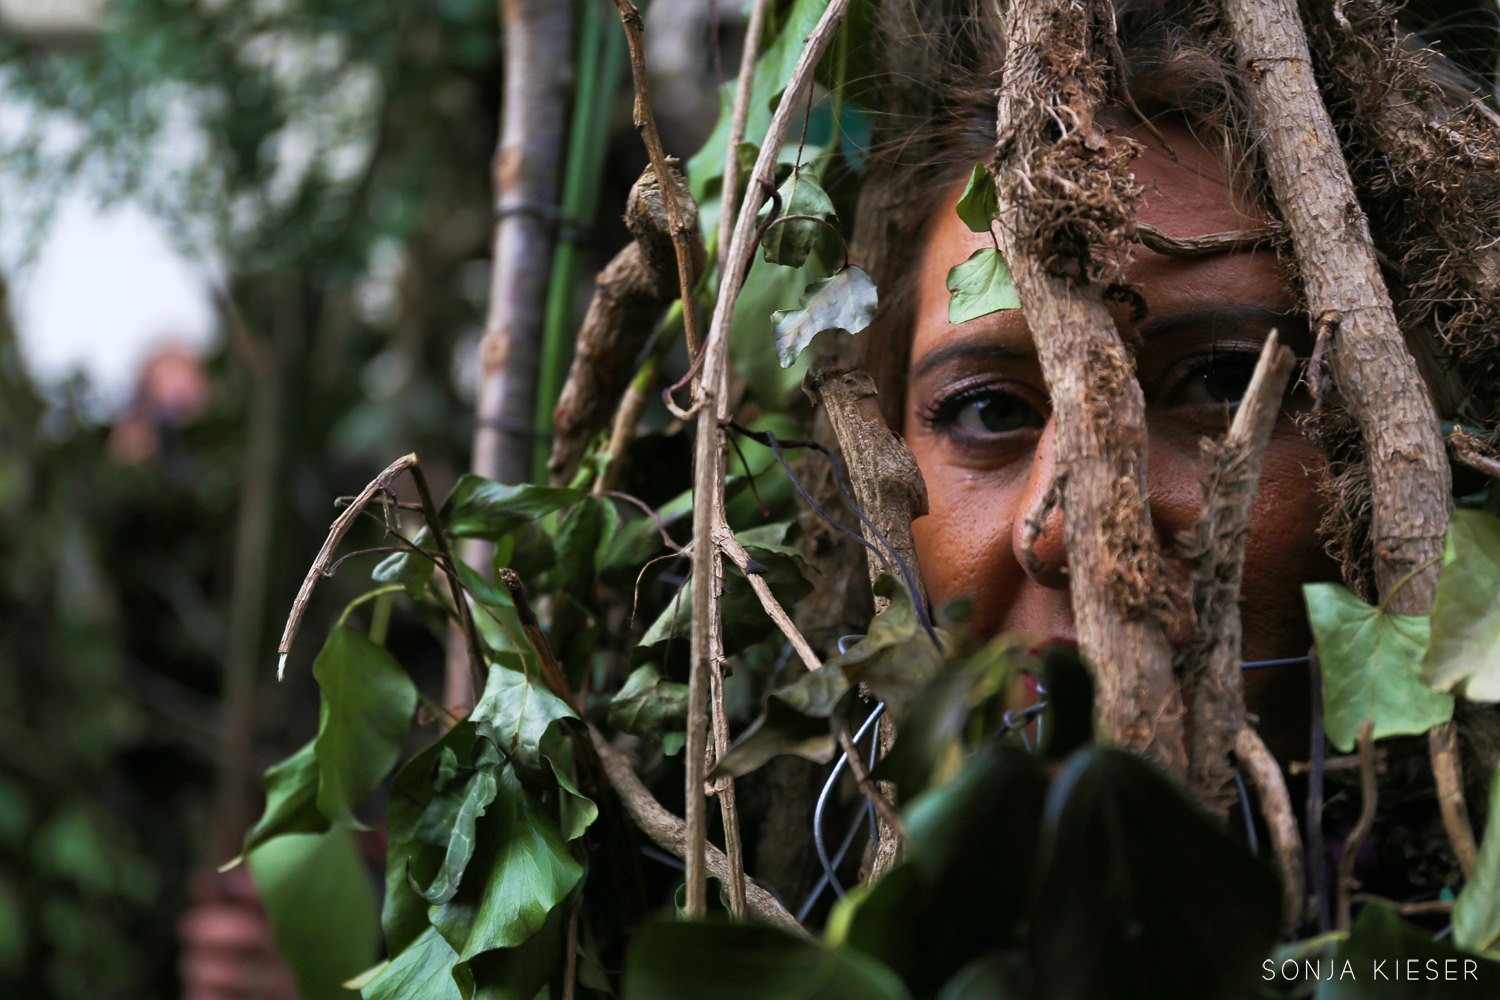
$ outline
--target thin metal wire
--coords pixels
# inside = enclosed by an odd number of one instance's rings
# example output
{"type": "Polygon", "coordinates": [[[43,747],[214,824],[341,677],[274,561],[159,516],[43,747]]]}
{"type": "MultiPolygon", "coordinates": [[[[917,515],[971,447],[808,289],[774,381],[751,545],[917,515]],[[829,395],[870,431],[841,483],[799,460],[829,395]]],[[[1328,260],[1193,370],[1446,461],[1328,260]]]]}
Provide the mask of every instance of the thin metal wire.
{"type": "MultiPolygon", "coordinates": [[[[829,885],[840,899],[844,898],[846,893],[835,872],[837,865],[829,855],[823,829],[828,803],[844,768],[848,765],[848,753],[842,753],[836,761],[828,779],[821,790],[815,807],[813,828],[815,848],[829,885]]],[[[856,745],[878,721],[886,707],[884,702],[879,702],[857,731],[853,739],[856,745]]],[[[878,741],[872,739],[872,749],[878,741]]]]}

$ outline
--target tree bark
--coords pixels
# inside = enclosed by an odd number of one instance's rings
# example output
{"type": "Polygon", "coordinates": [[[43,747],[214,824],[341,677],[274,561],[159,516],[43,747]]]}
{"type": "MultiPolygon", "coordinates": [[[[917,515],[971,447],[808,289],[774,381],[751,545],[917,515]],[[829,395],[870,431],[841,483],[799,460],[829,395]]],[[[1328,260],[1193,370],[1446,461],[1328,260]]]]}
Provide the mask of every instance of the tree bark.
{"type": "Polygon", "coordinates": [[[1057,465],[1073,609],[1082,652],[1095,671],[1098,719],[1110,738],[1153,759],[1179,778],[1187,773],[1182,700],[1173,672],[1166,622],[1171,609],[1159,545],[1146,508],[1144,400],[1129,357],[1094,278],[1111,277],[1101,263],[1130,243],[1136,189],[1127,169],[1131,150],[1107,140],[1093,118],[1105,90],[1100,70],[1108,13],[1086,0],[1019,0],[1011,5],[998,106],[995,162],[1000,240],[1035,342],[1055,412],[1057,465]]]}

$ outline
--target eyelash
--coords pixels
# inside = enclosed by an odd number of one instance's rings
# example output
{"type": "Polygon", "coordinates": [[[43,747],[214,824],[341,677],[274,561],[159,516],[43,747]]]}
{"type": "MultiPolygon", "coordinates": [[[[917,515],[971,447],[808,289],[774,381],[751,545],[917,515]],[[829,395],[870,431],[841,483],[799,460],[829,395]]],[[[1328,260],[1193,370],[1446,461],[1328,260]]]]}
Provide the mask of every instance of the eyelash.
{"type": "Polygon", "coordinates": [[[975,442],[1013,435],[1016,431],[979,435],[959,427],[958,418],[965,408],[975,402],[1004,398],[1017,401],[1030,408],[1045,419],[1048,411],[1025,393],[992,383],[961,385],[921,408],[917,416],[925,427],[958,440],[975,442]]]}

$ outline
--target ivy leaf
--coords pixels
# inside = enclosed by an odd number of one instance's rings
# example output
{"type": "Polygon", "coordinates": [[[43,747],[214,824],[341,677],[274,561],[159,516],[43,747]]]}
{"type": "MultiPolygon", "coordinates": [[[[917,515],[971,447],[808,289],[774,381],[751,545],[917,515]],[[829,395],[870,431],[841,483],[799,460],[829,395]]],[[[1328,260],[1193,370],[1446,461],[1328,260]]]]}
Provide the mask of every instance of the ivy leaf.
{"type": "Polygon", "coordinates": [[[321,832],[329,827],[329,819],[317,809],[319,769],[313,742],[310,741],[291,756],[268,769],[266,773],[266,806],[260,819],[246,835],[242,850],[246,854],[273,838],[288,834],[321,832]]]}
{"type": "Polygon", "coordinates": [[[313,672],[321,691],[320,727],[313,745],[320,773],[316,805],[331,821],[354,824],[353,807],[373,793],[396,763],[416,706],[418,692],[404,669],[386,649],[370,640],[364,633],[342,625],[334,628],[314,663],[313,672]]]}
{"type": "Polygon", "coordinates": [[[957,216],[975,233],[989,233],[998,212],[997,196],[994,177],[986,164],[976,163],[956,207],[957,216]]]}
{"type": "Polygon", "coordinates": [[[555,540],[556,563],[551,576],[552,587],[563,591],[586,606],[591,606],[598,566],[604,562],[619,525],[619,515],[608,498],[587,497],[570,508],[561,518],[555,540]]]}
{"type": "Polygon", "coordinates": [[[1496,768],[1491,780],[1489,822],[1474,871],[1455,902],[1453,912],[1453,928],[1454,942],[1461,947],[1476,952],[1490,951],[1500,940],[1500,768],[1496,768]]]}
{"type": "Polygon", "coordinates": [[[540,748],[548,728],[555,720],[578,717],[570,707],[538,681],[534,682],[527,673],[492,663],[482,698],[468,717],[479,727],[480,734],[492,738],[504,756],[512,761],[530,777],[545,778],[540,748]]]}
{"type": "Polygon", "coordinates": [[[1432,614],[1432,639],[1423,664],[1424,676],[1433,687],[1445,691],[1458,690],[1466,699],[1487,702],[1500,701],[1500,596],[1500,520],[1481,511],[1455,510],[1449,525],[1442,570],[1432,614]]]}
{"type": "Polygon", "coordinates": [[[401,766],[392,783],[387,812],[389,839],[386,858],[386,889],[381,918],[388,954],[397,955],[428,928],[428,903],[412,888],[412,883],[424,884],[435,877],[446,841],[433,833],[451,827],[460,799],[442,794],[459,782],[456,772],[460,766],[455,749],[461,749],[466,756],[472,752],[477,727],[466,720],[451,728],[442,738],[401,766]]]}
{"type": "Polygon", "coordinates": [[[301,834],[275,838],[249,854],[246,860],[270,922],[278,952],[287,962],[297,979],[298,995],[306,1000],[337,1000],[351,996],[340,984],[368,968],[377,957],[379,932],[375,917],[377,904],[351,831],[336,827],[322,834],[301,834]]]}
{"type": "Polygon", "coordinates": [[[952,268],[948,273],[946,285],[950,293],[949,320],[950,324],[959,324],[1000,311],[1018,309],[1020,304],[1010,273],[999,251],[993,248],[983,248],[976,251],[964,262],[952,268]]]}
{"type": "Polygon", "coordinates": [[[852,682],[866,684],[880,700],[885,701],[894,718],[899,718],[903,710],[930,681],[942,663],[943,651],[937,648],[918,620],[912,600],[904,585],[888,573],[882,573],[874,584],[875,595],[889,599],[888,608],[873,619],[869,633],[830,663],[839,666],[852,682]]]}
{"type": "Polygon", "coordinates": [[[442,519],[452,537],[476,537],[498,542],[502,536],[536,519],[575,503],[587,495],[579,490],[538,486],[529,484],[505,485],[471,474],[467,474],[460,478],[443,505],[442,519]]]}
{"type": "Polygon", "coordinates": [[[633,670],[625,684],[610,702],[608,721],[611,728],[644,737],[658,736],[664,731],[684,729],[688,704],[688,684],[663,680],[655,667],[648,665],[633,670]]]}
{"type": "Polygon", "coordinates": [[[453,966],[458,960],[457,954],[437,930],[430,927],[396,955],[371,979],[360,989],[363,1000],[463,1000],[453,976],[453,966]]]}
{"type": "MultiPolygon", "coordinates": [[[[822,233],[823,225],[813,219],[830,221],[836,218],[834,204],[818,182],[817,173],[807,165],[797,165],[778,190],[781,202],[781,216],[808,216],[812,218],[774,223],[762,240],[763,257],[767,262],[795,268],[803,266],[822,233]]],[[[761,209],[757,220],[763,225],[769,219],[773,202],[768,201],[761,209]]]]}
{"type": "Polygon", "coordinates": [[[598,805],[580,791],[572,777],[574,773],[573,738],[566,723],[560,721],[553,724],[544,735],[541,746],[542,753],[550,768],[558,788],[557,814],[559,826],[564,839],[570,842],[579,838],[598,817],[598,805]]]}
{"type": "Polygon", "coordinates": [[[737,777],[755,770],[774,757],[786,754],[793,754],[818,763],[826,763],[832,759],[836,744],[830,721],[837,706],[853,685],[836,663],[830,662],[818,670],[806,673],[793,684],[772,692],[767,698],[766,711],[727,752],[714,767],[710,778],[737,777]]]}
{"type": "Polygon", "coordinates": [[[768,925],[750,923],[664,922],[649,926],[636,937],[626,957],[624,1000],[699,1000],[709,994],[717,1000],[767,1000],[773,998],[804,1000],[906,1000],[910,995],[897,975],[877,962],[851,949],[834,948],[768,925]]]}
{"type": "MultiPolygon", "coordinates": [[[[414,599],[420,597],[434,574],[435,564],[433,560],[421,557],[409,551],[399,551],[388,556],[375,566],[371,573],[372,580],[378,583],[402,583],[414,599]]],[[[424,526],[411,539],[413,546],[435,554],[430,531],[424,526]]]]}
{"type": "Polygon", "coordinates": [[[573,857],[556,823],[523,787],[513,768],[506,766],[498,774],[496,799],[478,829],[478,846],[469,867],[477,877],[466,878],[459,892],[448,902],[431,910],[431,921],[465,961],[486,952],[520,946],[542,928],[550,911],[565,899],[583,877],[583,865],[573,857]]]}
{"type": "Polygon", "coordinates": [[[785,368],[792,365],[817,334],[829,331],[857,334],[870,324],[878,303],[878,293],[872,280],[862,268],[850,265],[828,277],[809,284],[802,295],[800,308],[772,312],[773,334],[781,366],[785,368]]]}
{"type": "Polygon", "coordinates": [[[1429,618],[1397,614],[1371,607],[1342,585],[1322,583],[1303,586],[1304,594],[1322,668],[1325,723],[1328,740],[1342,752],[1352,752],[1364,721],[1373,721],[1373,738],[1422,733],[1452,718],[1453,696],[1433,690],[1422,680],[1422,662],[1429,635],[1429,618]]]}
{"type": "Polygon", "coordinates": [[[1430,933],[1407,924],[1390,907],[1374,902],[1364,905],[1350,933],[1333,954],[1334,969],[1342,969],[1347,960],[1357,972],[1355,978],[1328,978],[1318,984],[1316,1000],[1461,1000],[1490,1000],[1494,995],[1494,984],[1500,980],[1500,963],[1479,958],[1431,939],[1430,933]],[[1415,962],[1418,969],[1452,969],[1456,973],[1453,982],[1405,975],[1407,962],[1415,962]],[[1375,989],[1368,985],[1372,981],[1380,983],[1375,989]]]}
{"type": "Polygon", "coordinates": [[[421,894],[429,903],[438,904],[446,903],[457,893],[474,852],[477,822],[497,796],[498,788],[493,767],[479,769],[470,775],[464,787],[461,804],[452,818],[444,859],[433,881],[421,894]]]}
{"type": "Polygon", "coordinates": [[[1081,997],[1176,997],[1219,1000],[1244,997],[1260,963],[1276,941],[1280,918],[1280,894],[1273,873],[1150,764],[1121,750],[1105,748],[1081,751],[1070,759],[1048,792],[1037,867],[1040,874],[1029,928],[1038,1000],[1070,1000],[1081,997]]]}

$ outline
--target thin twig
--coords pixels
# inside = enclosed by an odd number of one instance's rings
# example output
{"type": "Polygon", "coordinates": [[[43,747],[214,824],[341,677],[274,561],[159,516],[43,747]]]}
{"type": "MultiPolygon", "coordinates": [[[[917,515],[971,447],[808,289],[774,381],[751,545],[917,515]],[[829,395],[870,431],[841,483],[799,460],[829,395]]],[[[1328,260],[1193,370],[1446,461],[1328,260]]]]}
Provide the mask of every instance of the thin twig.
{"type": "Polygon", "coordinates": [[[1354,902],[1369,903],[1376,903],[1389,908],[1404,916],[1416,916],[1432,914],[1449,914],[1453,910],[1454,902],[1450,900],[1433,900],[1410,902],[1400,902],[1369,893],[1355,893],[1352,898],[1354,902]]]}
{"type": "Polygon", "coordinates": [[[723,169],[721,209],[717,242],[721,249],[730,243],[736,220],[736,207],[735,196],[739,183],[738,147],[744,138],[755,71],[755,63],[769,0],[755,0],[749,16],[742,52],[723,169]]]}
{"type": "Polygon", "coordinates": [[[901,842],[907,838],[904,825],[892,802],[887,799],[873,780],[845,725],[839,723],[837,729],[838,742],[845,755],[851,772],[862,794],[871,804],[880,818],[883,826],[889,828],[901,842]]]}
{"type": "Polygon", "coordinates": [[[578,926],[581,903],[576,901],[570,905],[566,936],[565,963],[563,985],[563,1000],[575,1000],[576,994],[578,950],[578,926]]]}
{"type": "Polygon", "coordinates": [[[1200,257],[1249,250],[1271,243],[1285,234],[1281,228],[1270,226],[1252,229],[1222,232],[1190,237],[1173,237],[1148,224],[1137,222],[1136,229],[1139,242],[1147,248],[1160,254],[1179,257],[1200,257]]]}
{"type": "MultiPolygon", "coordinates": [[[[609,744],[598,730],[590,724],[589,729],[592,745],[608,781],[635,825],[658,847],[685,862],[690,845],[686,823],[662,806],[639,779],[629,761],[609,744]]],[[[771,893],[750,879],[746,887],[747,910],[763,921],[804,936],[808,933],[771,893]]],[[[727,882],[730,875],[727,856],[712,844],[705,845],[705,866],[709,873],[727,882]]]]}
{"type": "Polygon", "coordinates": [[[577,713],[582,714],[562,668],[552,652],[528,599],[523,581],[517,572],[507,567],[498,571],[500,582],[505,586],[511,597],[527,644],[537,659],[548,687],[577,713]]]}
{"type": "MultiPolygon", "coordinates": [[[[719,799],[728,867],[729,910],[736,919],[743,919],[746,911],[746,880],[734,778],[726,776],[718,781],[711,790],[719,799]]],[[[715,763],[729,751],[730,739],[727,713],[724,709],[724,663],[722,633],[713,637],[715,661],[710,674],[711,725],[713,741],[711,751],[705,762],[705,773],[711,773],[715,763]]],[[[722,588],[722,580],[715,583],[722,588]]]]}
{"type": "Polygon", "coordinates": [[[476,700],[484,686],[485,672],[481,656],[482,647],[466,594],[457,571],[457,565],[446,534],[423,473],[413,453],[410,471],[418,492],[424,518],[430,533],[437,543],[442,565],[451,589],[466,642],[474,696],[476,700]]]}
{"type": "Polygon", "coordinates": [[[1491,478],[1500,480],[1500,460],[1487,453],[1474,436],[1460,429],[1456,429],[1447,438],[1449,446],[1455,458],[1466,466],[1491,478]]]}
{"type": "Polygon", "coordinates": [[[808,670],[817,670],[822,666],[822,662],[777,599],[765,579],[761,569],[752,565],[753,560],[733,532],[726,526],[722,525],[713,532],[714,541],[746,577],[766,613],[782,632],[808,670]]]}
{"type": "MultiPolygon", "coordinates": [[[[693,475],[694,516],[693,579],[702,582],[719,580],[723,554],[714,540],[715,530],[727,523],[724,494],[725,452],[722,426],[728,418],[728,332],[740,286],[734,276],[741,274],[753,251],[757,211],[765,195],[761,184],[749,183],[740,206],[727,252],[721,252],[721,275],[725,275],[702,349],[702,370],[695,393],[696,419],[693,475]]],[[[691,667],[687,721],[685,804],[687,831],[685,911],[690,918],[701,918],[706,911],[704,863],[707,827],[704,791],[710,673],[714,666],[713,637],[721,610],[712,586],[693,587],[691,667]]],[[[774,163],[803,95],[811,85],[815,67],[833,39],[847,11],[850,0],[831,0],[806,42],[771,121],[758,155],[752,179],[761,180],[773,176],[774,163]]]]}
{"type": "Polygon", "coordinates": [[[1234,746],[1235,755],[1256,791],[1262,814],[1265,819],[1282,875],[1283,897],[1283,927],[1293,930],[1300,922],[1304,893],[1304,852],[1289,794],[1279,765],[1256,731],[1247,725],[1238,731],[1234,746]]]}
{"type": "Polygon", "coordinates": [[[1349,931],[1351,895],[1355,882],[1353,872],[1359,852],[1372,829],[1378,804],[1378,790],[1373,743],[1373,721],[1367,720],[1359,729],[1359,755],[1361,762],[1361,810],[1355,825],[1346,839],[1339,862],[1337,878],[1337,907],[1336,928],[1341,931],[1349,931]]]}
{"type": "Polygon", "coordinates": [[[1238,610],[1245,551],[1265,451],[1281,413],[1284,393],[1297,359],[1272,330],[1265,341],[1255,370],[1223,441],[1205,440],[1202,446],[1207,472],[1202,481],[1203,503],[1193,530],[1195,557],[1192,582],[1194,621],[1191,636],[1176,655],[1178,674],[1186,679],[1191,739],[1188,748],[1190,786],[1208,809],[1220,814],[1232,803],[1232,770],[1228,757],[1245,716],[1241,658],[1242,627],[1238,610]]]}
{"type": "Polygon", "coordinates": [[[633,122],[646,147],[652,168],[660,185],[676,252],[680,295],[683,306],[684,329],[690,353],[697,350],[699,341],[693,294],[694,281],[692,240],[696,226],[685,220],[678,203],[672,168],[662,145],[651,108],[649,82],[644,49],[644,20],[640,11],[631,0],[614,0],[627,38],[634,89],[633,122]]]}
{"type": "Polygon", "coordinates": [[[1428,731],[1429,759],[1437,788],[1440,810],[1446,833],[1465,878],[1471,877],[1477,863],[1478,849],[1466,805],[1461,763],[1457,750],[1457,733],[1455,723],[1451,720],[1428,731]]]}

